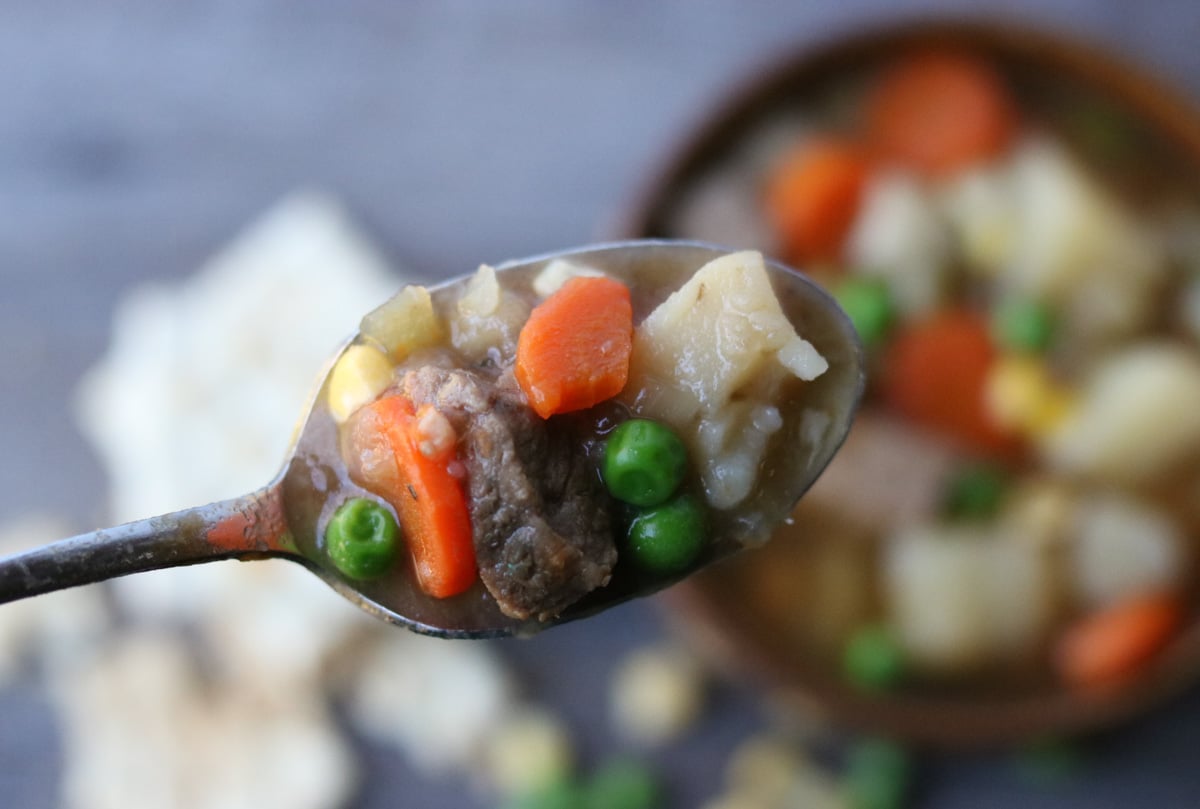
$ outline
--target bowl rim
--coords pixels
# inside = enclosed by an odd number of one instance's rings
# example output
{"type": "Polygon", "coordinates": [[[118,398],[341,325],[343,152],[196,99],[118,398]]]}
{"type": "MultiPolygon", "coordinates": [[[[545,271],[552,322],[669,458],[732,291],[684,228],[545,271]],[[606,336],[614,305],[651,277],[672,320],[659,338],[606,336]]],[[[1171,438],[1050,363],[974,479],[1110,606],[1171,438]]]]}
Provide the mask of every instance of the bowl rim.
{"type": "MultiPolygon", "coordinates": [[[[1062,690],[986,700],[951,699],[901,693],[874,697],[812,670],[802,671],[736,630],[738,621],[718,605],[699,577],[692,577],[663,594],[661,601],[671,611],[670,619],[722,672],[768,687],[783,703],[796,705],[817,717],[856,731],[881,734],[917,745],[956,749],[1007,746],[1038,738],[1081,734],[1121,724],[1181,694],[1200,679],[1200,620],[1189,625],[1137,680],[1120,689],[1092,694],[1062,690]]],[[[876,26],[865,30],[833,32],[805,42],[736,82],[646,177],[617,221],[617,234],[626,238],[660,236],[655,219],[687,177],[703,167],[762,110],[777,106],[777,98],[788,87],[904,49],[931,45],[975,48],[1011,61],[1028,61],[1090,87],[1119,105],[1200,168],[1200,110],[1189,96],[1121,56],[1073,34],[1004,20],[921,19],[876,26]]]]}

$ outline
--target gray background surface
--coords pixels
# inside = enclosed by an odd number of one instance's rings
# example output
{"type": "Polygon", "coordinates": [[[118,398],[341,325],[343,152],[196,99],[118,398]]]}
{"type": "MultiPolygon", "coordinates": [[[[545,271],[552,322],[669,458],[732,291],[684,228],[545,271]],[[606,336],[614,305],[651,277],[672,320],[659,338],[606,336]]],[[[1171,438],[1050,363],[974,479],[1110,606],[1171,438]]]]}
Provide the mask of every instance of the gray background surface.
{"type": "MultiPolygon", "coordinates": [[[[104,479],[72,424],[67,401],[79,373],[98,357],[107,339],[111,306],[125,288],[150,278],[182,277],[284,192],[308,184],[334,191],[398,264],[429,276],[456,274],[479,263],[589,241],[605,232],[642,177],[732,84],[779,53],[866,25],[942,13],[1017,19],[1075,33],[1142,63],[1200,99],[1200,2],[1030,1],[983,7],[973,3],[816,2],[404,2],[44,0],[0,3],[0,518],[39,509],[68,513],[83,524],[103,523],[104,479]]],[[[922,758],[917,805],[931,807],[1200,806],[1196,745],[1200,697],[1190,696],[1096,745],[1086,775],[1047,788],[1030,786],[1005,755],[922,758]]],[[[538,692],[564,712],[591,758],[618,750],[603,721],[601,693],[610,663],[619,652],[662,631],[654,607],[639,603],[597,620],[502,648],[538,692]]],[[[56,736],[35,682],[0,695],[0,805],[35,809],[56,806],[56,736]]],[[[752,692],[729,687],[693,739],[656,756],[680,807],[694,806],[715,790],[726,751],[763,719],[752,692]]],[[[476,804],[458,784],[420,781],[393,755],[365,748],[372,785],[361,806],[471,807],[476,804]]]]}

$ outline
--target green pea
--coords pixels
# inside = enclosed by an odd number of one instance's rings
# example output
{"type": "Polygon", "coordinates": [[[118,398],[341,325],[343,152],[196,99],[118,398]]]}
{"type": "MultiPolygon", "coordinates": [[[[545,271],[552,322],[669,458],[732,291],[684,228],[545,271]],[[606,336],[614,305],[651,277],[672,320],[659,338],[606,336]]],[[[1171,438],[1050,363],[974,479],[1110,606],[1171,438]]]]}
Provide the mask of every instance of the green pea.
{"type": "Polygon", "coordinates": [[[1024,299],[1013,299],[1000,304],[994,312],[992,325],[993,337],[1001,347],[1015,352],[1034,353],[1044,352],[1050,345],[1055,331],[1055,323],[1052,311],[1040,302],[1024,299]]]}
{"type": "Polygon", "coordinates": [[[645,766],[630,760],[616,760],[603,767],[590,778],[585,788],[585,799],[583,804],[586,809],[654,809],[658,806],[659,788],[653,773],[645,766]]]}
{"type": "Polygon", "coordinates": [[[582,791],[575,783],[569,780],[560,780],[529,792],[515,796],[504,804],[504,809],[581,809],[584,798],[582,791]]]}
{"type": "Polygon", "coordinates": [[[858,278],[851,277],[843,280],[833,291],[834,297],[850,319],[865,347],[873,347],[879,345],[890,331],[896,316],[895,307],[891,293],[886,283],[876,279],[858,278]]]}
{"type": "Polygon", "coordinates": [[[961,469],[950,480],[943,499],[943,512],[952,519],[983,520],[991,518],[998,512],[1009,487],[1008,476],[1001,470],[989,464],[980,463],[969,465],[961,469]]]}
{"type": "Polygon", "coordinates": [[[904,750],[895,744],[881,740],[869,740],[858,744],[851,750],[845,780],[848,802],[851,809],[901,809],[910,780],[910,763],[904,750]]]}
{"type": "Polygon", "coordinates": [[[707,529],[703,508],[692,495],[684,494],[660,506],[644,510],[631,523],[628,535],[628,549],[638,567],[655,573],[666,574],[680,572],[693,563],[706,543],[707,529]]]}
{"type": "Polygon", "coordinates": [[[397,555],[398,529],[395,519],[386,508],[374,500],[358,497],[349,500],[338,508],[326,527],[325,537],[326,551],[336,567],[346,576],[353,579],[368,579],[380,576],[392,566],[397,555]]]}
{"type": "Polygon", "coordinates": [[[670,428],[658,422],[642,419],[632,419],[623,423],[613,431],[606,442],[601,474],[611,495],[617,499],[639,506],[655,506],[663,503],[673,495],[682,481],[687,469],[687,452],[681,440],[670,428]]]}
{"type": "Polygon", "coordinates": [[[843,657],[843,671],[851,683],[867,691],[885,691],[899,683],[904,675],[905,666],[902,652],[891,633],[884,626],[869,626],[855,632],[846,645],[843,657]]]}

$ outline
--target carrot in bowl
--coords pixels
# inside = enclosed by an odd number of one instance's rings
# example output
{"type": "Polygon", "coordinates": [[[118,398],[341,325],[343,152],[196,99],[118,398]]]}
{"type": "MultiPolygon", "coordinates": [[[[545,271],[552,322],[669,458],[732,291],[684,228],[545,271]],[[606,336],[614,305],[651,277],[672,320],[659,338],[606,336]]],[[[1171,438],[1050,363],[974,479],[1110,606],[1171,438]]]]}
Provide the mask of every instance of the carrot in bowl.
{"type": "Polygon", "coordinates": [[[1021,442],[1017,436],[996,424],[987,407],[986,386],[989,372],[995,360],[995,353],[986,319],[973,311],[960,308],[944,310],[925,320],[910,324],[896,333],[887,349],[882,363],[881,394],[885,402],[897,412],[916,423],[947,436],[967,449],[992,457],[1010,458],[1020,454],[1021,442]]]}
{"type": "Polygon", "coordinates": [[[970,165],[996,157],[1007,148],[1016,130],[1017,118],[1014,104],[1002,80],[986,62],[964,53],[948,51],[926,51],[907,57],[885,72],[869,101],[866,118],[867,138],[874,156],[884,162],[910,169],[929,177],[944,177],[970,165]]]}
{"type": "Polygon", "coordinates": [[[840,258],[847,235],[857,213],[869,167],[860,149],[851,142],[827,138],[804,143],[786,156],[775,169],[768,181],[765,198],[766,215],[781,239],[788,260],[801,264],[812,262],[835,262],[840,258]]]}
{"type": "Polygon", "coordinates": [[[543,418],[587,408],[618,395],[626,384],[632,345],[632,309],[629,289],[624,284],[606,277],[575,277],[533,309],[519,335],[514,373],[532,408],[543,418]]]}
{"type": "Polygon", "coordinates": [[[1127,681],[1146,665],[1167,643],[1174,635],[1183,618],[1183,610],[1179,597],[1172,593],[1160,592],[1131,597],[1096,613],[1086,616],[1067,630],[1056,647],[1055,664],[1060,677],[1070,685],[1085,689],[1113,687],[1127,681]]]}

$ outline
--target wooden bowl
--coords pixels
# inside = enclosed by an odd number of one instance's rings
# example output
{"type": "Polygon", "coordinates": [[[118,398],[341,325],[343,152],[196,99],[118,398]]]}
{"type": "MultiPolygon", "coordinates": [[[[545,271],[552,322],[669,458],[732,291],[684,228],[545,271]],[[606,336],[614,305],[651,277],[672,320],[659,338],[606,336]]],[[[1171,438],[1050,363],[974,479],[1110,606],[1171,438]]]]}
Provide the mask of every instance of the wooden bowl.
{"type": "MultiPolygon", "coordinates": [[[[1121,723],[1183,691],[1200,677],[1200,621],[1194,620],[1139,678],[1128,686],[1103,694],[1080,694],[1048,684],[1027,689],[987,690],[924,688],[875,697],[850,688],[828,664],[817,664],[748,603],[746,587],[722,565],[673,588],[663,597],[673,617],[705,656],[731,674],[771,688],[776,694],[825,720],[854,729],[936,747],[987,747],[1043,737],[1077,734],[1121,723]]],[[[1132,118],[1200,186],[1200,116],[1187,100],[1137,69],[1097,49],[1055,34],[1005,25],[945,22],[913,24],[870,32],[811,47],[761,73],[722,104],[637,194],[620,227],[622,237],[695,235],[672,232],[672,213],[693,181],[805,91],[880,62],[908,49],[933,45],[968,49],[986,56],[1006,72],[1047,77],[1086,89],[1132,118]]]]}

